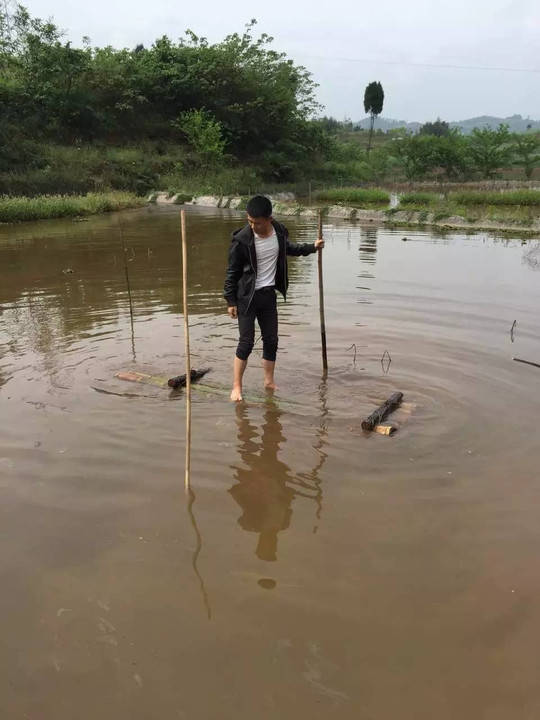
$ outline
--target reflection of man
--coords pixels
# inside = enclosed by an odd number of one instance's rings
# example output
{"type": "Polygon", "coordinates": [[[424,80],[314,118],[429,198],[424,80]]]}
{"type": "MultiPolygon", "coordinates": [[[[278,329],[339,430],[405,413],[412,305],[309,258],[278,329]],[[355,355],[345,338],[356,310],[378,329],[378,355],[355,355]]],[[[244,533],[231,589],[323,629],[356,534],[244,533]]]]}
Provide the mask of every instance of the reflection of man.
{"type": "Polygon", "coordinates": [[[228,490],[244,512],[237,522],[246,531],[260,533],[255,555],[264,560],[269,561],[276,561],[277,541],[278,532],[289,527],[292,510],[290,506],[296,492],[287,485],[290,471],[289,467],[277,458],[279,447],[284,438],[279,420],[280,410],[274,406],[269,406],[265,409],[262,433],[259,440],[256,428],[250,423],[245,405],[236,405],[237,416],[239,452],[247,468],[235,467],[237,483],[228,490]]]}

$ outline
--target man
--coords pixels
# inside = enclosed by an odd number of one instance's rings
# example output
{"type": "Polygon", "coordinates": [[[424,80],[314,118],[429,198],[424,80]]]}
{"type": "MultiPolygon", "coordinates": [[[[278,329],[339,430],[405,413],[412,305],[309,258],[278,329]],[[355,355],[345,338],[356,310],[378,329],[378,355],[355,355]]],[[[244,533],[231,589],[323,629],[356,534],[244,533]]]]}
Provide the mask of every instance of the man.
{"type": "Polygon", "coordinates": [[[287,228],[272,218],[272,204],[267,197],[259,195],[250,199],[247,205],[247,225],[233,233],[224,290],[224,296],[227,302],[229,317],[238,319],[239,331],[239,342],[234,359],[232,401],[242,401],[242,382],[245,369],[254,344],[256,318],[261,329],[263,344],[264,387],[269,390],[276,389],[274,378],[275,362],[278,343],[278,323],[276,299],[276,288],[286,297],[288,279],[286,255],[305,256],[315,252],[324,246],[324,241],[320,238],[313,244],[295,244],[289,242],[287,228]]]}

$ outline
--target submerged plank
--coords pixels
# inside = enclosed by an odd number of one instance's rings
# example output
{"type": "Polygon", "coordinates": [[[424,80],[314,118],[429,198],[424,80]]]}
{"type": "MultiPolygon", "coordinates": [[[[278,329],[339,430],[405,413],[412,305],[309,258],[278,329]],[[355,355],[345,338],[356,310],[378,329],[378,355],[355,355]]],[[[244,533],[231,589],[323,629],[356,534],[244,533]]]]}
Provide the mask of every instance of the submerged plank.
{"type": "MultiPolygon", "coordinates": [[[[169,378],[162,375],[153,375],[133,370],[115,372],[115,378],[126,381],[144,384],[164,388],[169,387],[169,378]]],[[[294,406],[299,404],[291,400],[284,400],[270,394],[247,393],[243,392],[244,402],[263,404],[270,404],[286,406],[294,406]]],[[[196,382],[191,385],[192,390],[199,393],[204,394],[222,397],[229,399],[230,393],[230,387],[215,383],[203,382],[196,382]]]]}

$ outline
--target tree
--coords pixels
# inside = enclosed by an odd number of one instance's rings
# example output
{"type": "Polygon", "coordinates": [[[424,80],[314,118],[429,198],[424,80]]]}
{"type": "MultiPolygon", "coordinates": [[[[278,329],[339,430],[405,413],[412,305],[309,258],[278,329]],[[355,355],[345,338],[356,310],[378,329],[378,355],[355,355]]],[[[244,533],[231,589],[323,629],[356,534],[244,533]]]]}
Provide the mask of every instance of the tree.
{"type": "Polygon", "coordinates": [[[425,135],[413,135],[415,136],[398,137],[393,140],[393,147],[395,155],[402,166],[408,180],[416,180],[421,178],[437,166],[436,137],[425,135]]]}
{"type": "Polygon", "coordinates": [[[222,125],[213,118],[211,114],[203,109],[186,111],[174,125],[182,131],[186,137],[190,146],[197,155],[197,160],[204,169],[219,166],[223,160],[225,142],[222,137],[222,125]]]}
{"type": "Polygon", "coordinates": [[[364,97],[364,108],[366,113],[369,113],[370,117],[370,131],[367,151],[368,157],[370,152],[375,118],[382,112],[384,100],[384,92],[381,83],[373,81],[366,86],[364,97]]]}
{"type": "Polygon", "coordinates": [[[526,178],[531,179],[534,169],[540,162],[540,136],[532,134],[522,134],[516,133],[514,136],[514,152],[518,159],[518,164],[523,166],[526,178]]]}
{"type": "Polygon", "coordinates": [[[450,135],[450,128],[448,123],[438,118],[435,122],[426,122],[419,130],[419,134],[424,135],[432,135],[438,137],[442,137],[450,135]]]}
{"type": "Polygon", "coordinates": [[[491,178],[497,169],[504,167],[508,164],[512,150],[510,142],[511,136],[507,125],[501,124],[496,130],[486,127],[481,129],[474,128],[470,137],[469,148],[472,159],[477,170],[481,173],[483,178],[491,178]]]}

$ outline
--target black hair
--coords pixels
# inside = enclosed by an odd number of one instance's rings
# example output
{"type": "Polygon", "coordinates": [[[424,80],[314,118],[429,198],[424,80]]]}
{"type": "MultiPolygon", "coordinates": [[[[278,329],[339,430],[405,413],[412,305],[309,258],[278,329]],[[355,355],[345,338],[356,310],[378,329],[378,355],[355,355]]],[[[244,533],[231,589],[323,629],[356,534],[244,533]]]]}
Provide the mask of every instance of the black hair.
{"type": "Polygon", "coordinates": [[[249,216],[253,218],[269,218],[272,214],[272,203],[266,196],[256,195],[248,201],[246,209],[249,216]]]}

